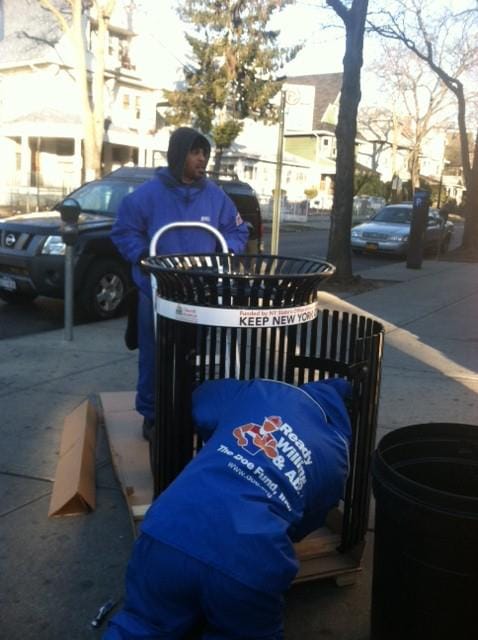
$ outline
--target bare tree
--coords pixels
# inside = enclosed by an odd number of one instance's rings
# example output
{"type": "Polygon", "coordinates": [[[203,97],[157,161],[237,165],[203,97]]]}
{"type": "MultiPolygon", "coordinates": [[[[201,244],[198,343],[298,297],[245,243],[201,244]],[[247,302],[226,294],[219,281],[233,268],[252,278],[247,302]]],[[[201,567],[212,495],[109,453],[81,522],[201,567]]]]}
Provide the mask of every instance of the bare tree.
{"type": "Polygon", "coordinates": [[[63,31],[69,39],[72,46],[74,58],[74,72],[80,95],[84,133],[84,171],[86,180],[92,179],[98,176],[101,170],[101,153],[104,135],[104,87],[105,65],[105,48],[107,39],[109,22],[117,0],[63,0],[59,3],[52,0],[37,0],[44,9],[52,13],[63,31]],[[87,61],[87,51],[83,18],[92,8],[94,12],[96,25],[96,37],[94,41],[94,72],[89,71],[87,61]]]}
{"type": "Polygon", "coordinates": [[[454,16],[448,9],[438,16],[433,6],[429,14],[424,13],[428,5],[420,0],[405,0],[397,3],[399,8],[398,12],[385,11],[379,23],[374,19],[373,29],[383,37],[395,40],[401,43],[427,64],[443,83],[455,96],[457,103],[457,115],[461,146],[463,175],[466,191],[465,214],[465,227],[463,237],[463,248],[476,248],[478,244],[478,129],[476,133],[473,156],[471,156],[467,126],[467,104],[465,88],[461,78],[465,72],[478,64],[478,47],[476,43],[477,28],[477,11],[468,11],[454,16]],[[452,28],[459,29],[458,37],[453,37],[452,28]]]}
{"type": "MultiPolygon", "coordinates": [[[[388,120],[389,128],[388,135],[390,146],[396,145],[398,138],[406,140],[409,151],[409,160],[408,165],[412,187],[416,188],[420,186],[420,159],[424,144],[433,132],[445,122],[450,105],[450,93],[438,77],[431,73],[427,66],[412,53],[398,46],[391,46],[386,42],[379,59],[369,69],[381,80],[380,93],[382,101],[392,105],[388,120]]],[[[368,128],[373,130],[377,126],[369,120],[368,128]]]]}
{"type": "Polygon", "coordinates": [[[361,98],[361,70],[363,63],[363,46],[365,26],[369,0],[352,0],[349,8],[340,0],[327,0],[327,5],[331,7],[344,23],[346,36],[345,53],[343,61],[343,77],[336,134],[337,146],[336,175],[327,258],[336,265],[336,278],[345,280],[352,277],[352,266],[350,240],[354,187],[355,161],[355,148],[358,106],[361,98]]]}

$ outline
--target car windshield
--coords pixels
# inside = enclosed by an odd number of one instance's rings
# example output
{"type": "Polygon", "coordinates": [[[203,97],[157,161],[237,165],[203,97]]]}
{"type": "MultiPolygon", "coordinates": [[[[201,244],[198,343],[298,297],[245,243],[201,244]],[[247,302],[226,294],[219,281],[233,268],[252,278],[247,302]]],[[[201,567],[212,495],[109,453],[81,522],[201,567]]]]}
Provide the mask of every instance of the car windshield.
{"type": "Polygon", "coordinates": [[[82,210],[85,211],[115,217],[120,203],[124,197],[136,189],[140,183],[135,181],[103,180],[88,183],[79,188],[68,196],[77,200],[82,210]]]}
{"type": "Polygon", "coordinates": [[[411,218],[412,210],[402,207],[391,207],[389,206],[384,208],[376,214],[373,218],[374,222],[392,223],[403,224],[411,224],[411,218]]]}

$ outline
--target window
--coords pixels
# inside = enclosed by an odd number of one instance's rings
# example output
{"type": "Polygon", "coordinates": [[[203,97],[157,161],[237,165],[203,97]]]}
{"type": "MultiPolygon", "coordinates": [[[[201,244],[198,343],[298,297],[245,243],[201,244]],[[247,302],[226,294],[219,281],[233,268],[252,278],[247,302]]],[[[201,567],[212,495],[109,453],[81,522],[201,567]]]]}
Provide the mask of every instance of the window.
{"type": "Polygon", "coordinates": [[[88,51],[92,51],[94,46],[94,41],[96,37],[96,30],[91,24],[91,22],[88,22],[86,29],[86,42],[88,51]]]}
{"type": "Polygon", "coordinates": [[[108,41],[108,55],[114,58],[115,60],[119,60],[120,50],[120,43],[118,37],[113,35],[109,34],[108,41]]]}
{"type": "Polygon", "coordinates": [[[124,94],[123,95],[122,103],[123,105],[123,109],[128,110],[129,110],[130,106],[130,95],[126,93],[124,94]]]}
{"type": "Polygon", "coordinates": [[[141,98],[140,96],[136,96],[135,99],[135,115],[136,119],[140,119],[141,117],[141,98]]]}
{"type": "Polygon", "coordinates": [[[225,173],[226,174],[234,174],[235,172],[235,165],[232,163],[221,163],[221,171],[225,173]]]}
{"type": "Polygon", "coordinates": [[[244,177],[247,179],[252,179],[253,177],[253,166],[249,165],[245,165],[244,168],[244,177]]]}

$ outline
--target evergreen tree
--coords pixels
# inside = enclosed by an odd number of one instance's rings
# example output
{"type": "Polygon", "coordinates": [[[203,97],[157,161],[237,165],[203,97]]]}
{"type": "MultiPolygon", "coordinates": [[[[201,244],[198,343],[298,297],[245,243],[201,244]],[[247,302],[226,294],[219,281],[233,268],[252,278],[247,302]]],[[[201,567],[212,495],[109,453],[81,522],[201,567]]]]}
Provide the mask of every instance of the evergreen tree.
{"type": "Polygon", "coordinates": [[[219,168],[220,158],[224,149],[228,148],[240,132],[245,117],[270,123],[277,120],[277,109],[270,102],[282,86],[278,76],[284,64],[294,58],[300,49],[300,45],[293,48],[281,48],[277,42],[279,31],[268,28],[271,16],[294,0],[184,0],[178,8],[178,12],[183,22],[191,26],[193,33],[186,33],[186,38],[191,48],[191,63],[184,67],[184,85],[175,91],[164,91],[171,108],[167,115],[167,123],[176,125],[189,123],[213,137],[217,148],[215,169],[219,168]]]}

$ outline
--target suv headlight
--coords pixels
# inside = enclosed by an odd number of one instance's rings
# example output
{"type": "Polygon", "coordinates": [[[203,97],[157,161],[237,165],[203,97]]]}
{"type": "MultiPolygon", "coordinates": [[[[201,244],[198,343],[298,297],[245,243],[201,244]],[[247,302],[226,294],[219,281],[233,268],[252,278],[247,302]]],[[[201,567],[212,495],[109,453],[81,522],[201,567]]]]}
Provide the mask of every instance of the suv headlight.
{"type": "Polygon", "coordinates": [[[361,238],[362,236],[362,231],[354,230],[352,229],[351,233],[351,237],[354,238],[361,238]]]}
{"type": "Polygon", "coordinates": [[[41,253],[48,255],[65,255],[65,244],[61,236],[54,235],[47,237],[42,249],[41,253]]]}
{"type": "Polygon", "coordinates": [[[408,235],[390,235],[388,238],[389,241],[396,242],[403,242],[403,243],[408,241],[408,235]]]}

